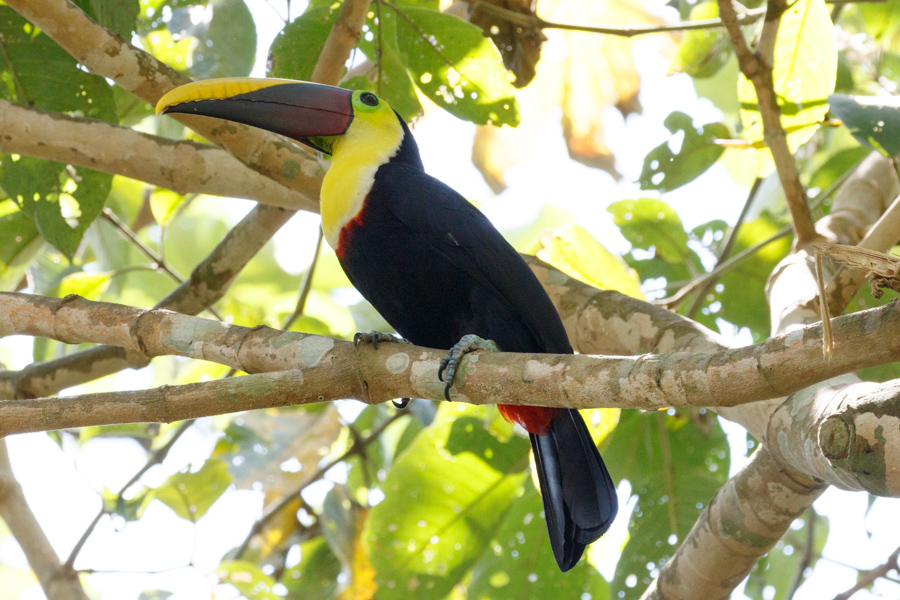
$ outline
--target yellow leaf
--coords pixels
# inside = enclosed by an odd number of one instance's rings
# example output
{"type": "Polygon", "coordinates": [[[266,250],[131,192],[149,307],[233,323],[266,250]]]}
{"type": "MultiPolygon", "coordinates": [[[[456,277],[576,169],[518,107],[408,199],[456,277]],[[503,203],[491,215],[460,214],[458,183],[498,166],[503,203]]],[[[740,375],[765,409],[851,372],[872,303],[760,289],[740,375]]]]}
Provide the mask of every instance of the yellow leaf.
{"type": "Polygon", "coordinates": [[[644,299],[640,289],[640,282],[635,272],[624,265],[619,258],[608,251],[583,228],[572,224],[548,231],[539,239],[539,247],[535,256],[571,276],[599,289],[614,290],[632,297],[644,299]]]}

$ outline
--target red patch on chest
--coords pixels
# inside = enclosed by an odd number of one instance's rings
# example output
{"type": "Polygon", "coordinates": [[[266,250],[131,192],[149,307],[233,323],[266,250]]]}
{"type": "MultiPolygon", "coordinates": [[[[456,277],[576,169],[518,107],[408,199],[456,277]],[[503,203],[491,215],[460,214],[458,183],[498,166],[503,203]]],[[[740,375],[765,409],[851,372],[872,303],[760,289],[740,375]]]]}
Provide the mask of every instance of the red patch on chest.
{"type": "Polygon", "coordinates": [[[339,234],[337,247],[335,251],[339,260],[342,260],[347,249],[352,242],[355,230],[363,225],[363,219],[365,211],[365,201],[364,199],[363,207],[356,216],[343,226],[339,234]]]}
{"type": "Polygon", "coordinates": [[[541,435],[546,435],[549,431],[549,426],[552,419],[560,409],[556,408],[512,405],[498,405],[498,409],[503,417],[510,422],[518,424],[530,433],[541,435]]]}

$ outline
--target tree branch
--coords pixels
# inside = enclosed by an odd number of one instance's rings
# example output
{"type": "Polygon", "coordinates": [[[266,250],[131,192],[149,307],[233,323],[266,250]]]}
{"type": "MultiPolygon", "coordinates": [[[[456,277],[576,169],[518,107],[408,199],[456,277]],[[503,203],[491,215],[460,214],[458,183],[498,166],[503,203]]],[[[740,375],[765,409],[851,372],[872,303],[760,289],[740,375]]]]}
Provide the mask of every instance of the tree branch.
{"type": "Polygon", "coordinates": [[[215,146],[189,141],[173,141],[101,121],[30,108],[0,99],[0,152],[23,155],[71,164],[128,177],[172,190],[180,194],[194,193],[250,199],[276,206],[318,212],[318,204],[249,168],[229,153],[215,146]]]}
{"type": "Polygon", "coordinates": [[[21,547],[44,592],[49,600],[88,600],[76,574],[63,568],[57,555],[29,507],[20,486],[13,473],[5,440],[0,440],[0,515],[21,547]]]}
{"type": "Polygon", "coordinates": [[[788,146],[785,131],[780,122],[781,112],[777,101],[772,74],[774,47],[778,26],[781,16],[788,6],[786,0],[770,0],[757,52],[753,53],[745,41],[731,0],[718,0],[720,16],[732,41],[741,71],[753,84],[756,91],[764,129],[764,138],[772,154],[791,214],[796,238],[796,248],[804,248],[815,241],[818,236],[806,199],[805,191],[800,181],[798,169],[788,146]]]}
{"type": "MultiPolygon", "coordinates": [[[[628,38],[640,35],[681,31],[719,28],[723,26],[722,19],[710,19],[685,21],[663,25],[637,26],[593,26],[550,22],[543,19],[534,14],[527,14],[507,9],[501,6],[489,2],[471,1],[472,13],[483,12],[519,26],[526,29],[556,29],[604,34],[628,38]]],[[[738,19],[741,25],[752,24],[765,14],[765,10],[748,10],[738,19]]]]}
{"type": "Polygon", "coordinates": [[[794,520],[800,516],[828,486],[809,480],[798,480],[786,473],[762,445],[743,469],[718,490],[685,540],[681,542],[672,559],[665,564],[659,575],[642,596],[643,600],[698,598],[727,598],[760,558],[775,545],[794,520]]]}
{"type": "MultiPolygon", "coordinates": [[[[240,378],[241,383],[219,382],[141,392],[98,394],[72,398],[3,402],[3,434],[87,425],[79,419],[101,419],[105,423],[135,422],[133,416],[123,420],[122,405],[145,417],[145,410],[164,410],[148,420],[177,420],[271,405],[300,404],[350,397],[374,404],[402,396],[441,400],[444,386],[436,379],[437,366],[446,351],[387,343],[378,349],[317,336],[280,331],[261,326],[250,329],[161,310],[147,310],[107,303],[92,302],[74,295],[63,299],[0,292],[0,335],[22,334],[46,337],[68,343],[100,342],[125,347],[149,356],[176,355],[213,361],[253,373],[300,369],[293,393],[272,400],[263,393],[258,405],[222,403],[222,397],[234,397],[253,381],[240,378]],[[78,405],[78,412],[58,414],[63,405],[78,405]],[[200,396],[206,397],[200,408],[195,408],[200,396]]],[[[543,406],[644,408],[651,409],[673,406],[733,406],[788,394],[835,375],[900,359],[900,338],[881,334],[900,325],[899,300],[887,306],[835,319],[834,328],[840,350],[830,362],[821,357],[821,326],[813,326],[751,346],[712,353],[676,353],[630,357],[504,353],[482,353],[464,358],[453,399],[486,405],[503,396],[505,403],[543,406]]]]}

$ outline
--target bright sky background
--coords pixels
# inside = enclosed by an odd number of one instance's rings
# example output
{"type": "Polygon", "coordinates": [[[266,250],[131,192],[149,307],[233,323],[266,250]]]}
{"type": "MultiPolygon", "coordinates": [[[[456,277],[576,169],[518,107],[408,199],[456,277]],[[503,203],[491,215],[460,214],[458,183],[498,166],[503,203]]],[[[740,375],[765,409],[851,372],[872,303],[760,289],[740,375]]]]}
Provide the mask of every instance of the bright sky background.
{"type": "MultiPolygon", "coordinates": [[[[662,121],[674,109],[691,114],[699,124],[719,120],[722,114],[707,100],[698,99],[687,76],[666,77],[667,62],[655,54],[637,49],[635,57],[644,77],[640,99],[644,112],[624,119],[610,108],[605,131],[624,181],[616,183],[609,175],[568,160],[559,125],[548,121],[539,150],[506,173],[509,189],[495,197],[469,160],[474,125],[461,122],[443,111],[433,111],[416,126],[415,133],[428,171],[476,201],[501,230],[530,223],[546,203],[566,209],[611,251],[621,253],[629,249],[605,209],[611,202],[645,196],[635,184],[646,152],[669,138],[662,121]]],[[[104,600],[131,600],[144,590],[160,588],[179,590],[173,600],[208,598],[211,588],[207,572],[214,570],[224,552],[240,543],[262,510],[262,491],[228,491],[195,528],[158,503],[151,504],[141,521],[124,526],[105,517],[80,555],[75,566],[122,572],[90,577],[95,591],[104,600]],[[176,568],[192,560],[196,568],[176,568]],[[128,572],[160,570],[159,575],[128,572]]],[[[145,462],[145,452],[132,442],[96,438],[79,450],[73,442],[61,451],[44,433],[11,437],[8,441],[14,467],[31,505],[63,560],[100,508],[99,490],[120,488],[145,462]]],[[[854,585],[857,572],[842,565],[866,569],[879,565],[896,547],[900,538],[897,500],[877,499],[866,516],[867,495],[830,489],[815,505],[820,514],[829,516],[832,534],[813,576],[814,582],[801,588],[796,600],[828,598],[854,585]]],[[[733,223],[747,192],[719,165],[694,183],[664,197],[677,210],[688,229],[717,217],[733,223]]],[[[165,464],[150,471],[142,483],[157,485],[192,461],[198,469],[216,441],[210,419],[202,419],[175,445],[165,464]]],[[[277,257],[287,270],[297,273],[305,268],[313,252],[318,216],[301,213],[276,235],[277,257]]],[[[255,76],[263,76],[267,49],[283,22],[266,2],[248,1],[260,31],[255,76]]],[[[627,507],[599,550],[601,572],[611,578],[618,548],[625,537],[627,507]]],[[[0,360],[11,369],[21,369],[31,360],[30,338],[0,339],[0,360]]],[[[146,388],[152,384],[152,369],[116,375],[104,388],[146,388]]],[[[745,462],[746,436],[743,429],[724,422],[732,449],[732,473],[745,462]]],[[[0,542],[0,561],[27,569],[26,559],[10,536],[0,542]]],[[[234,222],[253,206],[247,201],[229,200],[221,203],[234,222]]],[[[543,52],[566,52],[565,42],[552,32],[543,52]]],[[[879,584],[884,595],[858,594],[854,599],[898,596],[898,586],[879,584]]],[[[21,595],[20,600],[45,598],[36,584],[21,595]]],[[[347,403],[342,410],[353,413],[360,405],[347,403]]],[[[627,484],[619,487],[623,501],[628,495],[627,484]]],[[[738,335],[735,343],[748,343],[748,335],[738,335]]],[[[301,3],[295,2],[291,13],[301,14],[301,3]]],[[[320,486],[314,495],[328,491],[320,486]]]]}

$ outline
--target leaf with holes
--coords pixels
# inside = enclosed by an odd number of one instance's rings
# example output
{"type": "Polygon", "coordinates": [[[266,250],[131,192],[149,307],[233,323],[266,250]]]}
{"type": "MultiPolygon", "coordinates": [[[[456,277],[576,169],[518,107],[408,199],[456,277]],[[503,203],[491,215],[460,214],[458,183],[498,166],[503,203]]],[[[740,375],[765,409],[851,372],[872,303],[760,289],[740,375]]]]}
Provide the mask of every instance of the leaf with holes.
{"type": "Polygon", "coordinates": [[[203,466],[196,472],[185,471],[170,476],[164,484],[147,492],[142,508],[141,513],[152,500],[158,500],[170,508],[181,518],[195,522],[204,516],[212,505],[227,489],[233,478],[228,472],[228,465],[221,460],[207,459],[203,466]]]}
{"type": "Polygon", "coordinates": [[[828,98],[833,112],[851,132],[858,141],[868,147],[876,150],[886,156],[900,155],[900,142],[896,133],[900,127],[900,103],[896,97],[885,97],[877,96],[869,97],[834,94],[828,98]]]}
{"type": "MultiPolygon", "coordinates": [[[[5,60],[0,63],[0,75],[7,85],[0,86],[0,98],[43,109],[62,112],[77,112],[84,116],[113,122],[117,120],[115,104],[111,88],[105,79],[83,72],[73,58],[48,37],[8,7],[0,6],[0,42],[5,60]]],[[[112,175],[27,157],[3,156],[0,160],[0,185],[36,223],[41,235],[69,258],[73,256],[87,228],[100,212],[111,187],[112,175]]]]}
{"type": "Polygon", "coordinates": [[[396,19],[397,43],[401,58],[410,70],[417,85],[431,100],[455,116],[478,124],[515,125],[519,123],[519,107],[500,54],[492,42],[483,36],[479,28],[459,18],[426,8],[403,7],[395,11],[382,8],[383,19],[396,19]]]}
{"type": "Polygon", "coordinates": [[[489,549],[473,568],[473,579],[467,586],[468,598],[489,598],[493,600],[539,600],[553,598],[605,600],[610,598],[609,584],[587,560],[581,560],[571,571],[564,573],[560,571],[554,558],[547,531],[540,492],[527,482],[524,495],[516,500],[503,521],[498,526],[494,541],[489,549]]]}
{"type": "Polygon", "coordinates": [[[655,248],[657,257],[671,263],[681,263],[687,260],[691,252],[687,246],[688,236],[677,213],[666,203],[661,200],[650,198],[643,198],[636,200],[624,200],[612,203],[607,210],[614,215],[614,221],[624,236],[633,246],[643,249],[655,248]]]}
{"type": "Polygon", "coordinates": [[[726,482],[729,468],[729,449],[725,435],[715,420],[710,420],[708,435],[688,420],[680,416],[669,416],[661,412],[643,413],[625,410],[604,454],[614,480],[628,479],[637,498],[637,503],[629,525],[630,539],[623,550],[612,585],[614,593],[630,593],[625,581],[632,575],[637,577],[637,589],[644,589],[655,576],[655,571],[662,561],[671,557],[717,489],[726,482]]]}
{"type": "Polygon", "coordinates": [[[376,574],[379,600],[408,599],[411,590],[416,590],[416,597],[444,598],[488,549],[498,521],[503,518],[526,478],[528,442],[512,433],[511,427],[506,427],[507,437],[500,436],[482,417],[477,408],[451,405],[441,407],[435,424],[421,432],[409,448],[393,466],[382,486],[386,498],[371,510],[363,539],[376,574]]]}
{"type": "Polygon", "coordinates": [[[722,123],[711,123],[697,128],[689,115],[677,111],[670,114],[665,120],[664,125],[672,133],[672,137],[666,142],[650,151],[645,158],[642,172],[639,181],[641,188],[647,190],[671,191],[694,180],[715,164],[724,151],[725,147],[715,144],[716,139],[726,139],[730,137],[729,129],[722,123]]]}

